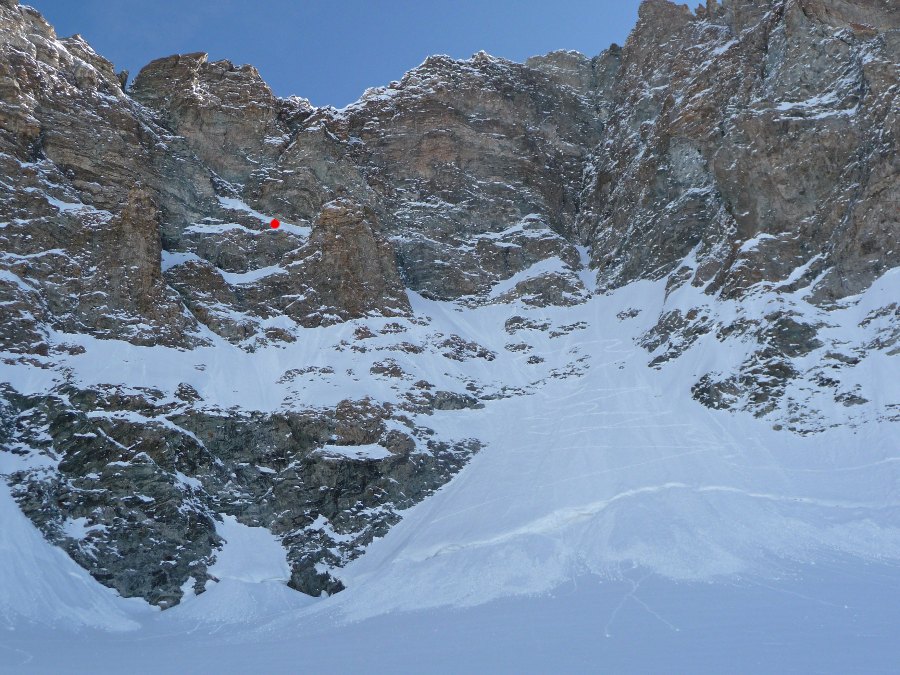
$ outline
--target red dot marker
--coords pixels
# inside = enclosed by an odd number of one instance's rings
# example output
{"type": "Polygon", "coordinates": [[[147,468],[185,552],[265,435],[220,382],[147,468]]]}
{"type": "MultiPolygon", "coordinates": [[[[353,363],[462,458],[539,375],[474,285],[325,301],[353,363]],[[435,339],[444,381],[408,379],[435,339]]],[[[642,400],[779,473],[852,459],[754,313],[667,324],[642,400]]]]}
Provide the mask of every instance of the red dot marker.
{"type": "Polygon", "coordinates": [[[274,229],[278,228],[280,225],[280,221],[277,219],[272,219],[270,223],[271,228],[274,229]]]}

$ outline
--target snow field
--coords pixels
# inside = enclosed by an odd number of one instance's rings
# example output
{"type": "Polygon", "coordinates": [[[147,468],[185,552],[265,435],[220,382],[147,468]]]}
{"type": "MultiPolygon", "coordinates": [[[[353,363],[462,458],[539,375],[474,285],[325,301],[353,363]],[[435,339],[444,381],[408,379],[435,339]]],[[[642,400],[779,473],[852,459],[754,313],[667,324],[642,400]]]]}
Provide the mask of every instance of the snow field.
{"type": "MultiPolygon", "coordinates": [[[[656,370],[646,366],[653,356],[633,343],[663,311],[705,303],[723,320],[764,313],[786,301],[805,318],[829,320],[821,334],[850,346],[869,342],[880,323],[858,324],[889,300],[896,276],[890,273],[866,293],[826,316],[795,297],[752,296],[743,304],[714,303],[697,289],[680,289],[665,298],[664,283],[641,282],[574,307],[534,309],[510,304],[465,309],[411,295],[415,319],[378,319],[304,331],[296,343],[264,347],[251,355],[223,342],[189,352],[57,334],[57,340],[85,345],[85,354],[64,356],[68,376],[85,385],[122,381],[172,394],[181,381],[196,387],[209,407],[272,410],[371,395],[377,400],[398,401],[410,382],[426,378],[439,389],[464,392],[469,383],[490,394],[515,387],[520,393],[487,400],[483,409],[438,411],[423,420],[441,438],[477,437],[486,445],[451,483],[406,512],[402,521],[338,574],[348,589],[330,598],[312,599],[287,589],[285,555],[271,534],[225,519],[220,531],[227,542],[215,569],[220,582],[162,614],[138,602],[119,600],[39,535],[4,491],[0,498],[5,527],[0,539],[4,583],[0,585],[0,616],[22,639],[0,641],[0,650],[44,673],[63,662],[79,673],[95,662],[72,630],[89,630],[104,667],[145,672],[177,672],[173,664],[233,673],[256,664],[287,673],[302,663],[329,673],[368,667],[376,672],[452,672],[466,665],[510,672],[544,672],[555,664],[564,670],[589,672],[598,663],[718,670],[744,662],[750,671],[843,663],[886,668],[897,653],[887,603],[900,597],[900,458],[898,425],[872,413],[897,401],[894,358],[875,349],[840,377],[865,381],[881,398],[857,413],[866,423],[837,426],[807,437],[773,429],[772,420],[704,408],[691,398],[690,385],[707,372],[726,372],[744,359],[753,345],[705,336],[677,359],[656,370]],[[440,335],[476,341],[497,355],[494,360],[440,358],[440,335]],[[370,375],[369,367],[389,356],[408,374],[398,381],[370,375]],[[376,333],[361,353],[347,348],[360,322],[376,333]],[[507,332],[503,324],[515,315],[548,325],[507,332]],[[56,655],[40,652],[50,626],[56,627],[56,655]],[[422,355],[392,349],[400,340],[428,346],[422,355]],[[141,652],[152,659],[143,671],[133,660],[141,652]],[[761,643],[774,644],[771,659],[757,650],[761,643]],[[527,343],[526,352],[505,349],[512,342],[527,343]],[[526,364],[530,355],[542,356],[544,363],[526,364]]],[[[3,377],[23,392],[46,390],[54,377],[40,368],[3,364],[3,377]]],[[[842,423],[849,413],[837,407],[821,412],[842,423]]],[[[353,449],[378,458],[378,445],[353,449]]]]}

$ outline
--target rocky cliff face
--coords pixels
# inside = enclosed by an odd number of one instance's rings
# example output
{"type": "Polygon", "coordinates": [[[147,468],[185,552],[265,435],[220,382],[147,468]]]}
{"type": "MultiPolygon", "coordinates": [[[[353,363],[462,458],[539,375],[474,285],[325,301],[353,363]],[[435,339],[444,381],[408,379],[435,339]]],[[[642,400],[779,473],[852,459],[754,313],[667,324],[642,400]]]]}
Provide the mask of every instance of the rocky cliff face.
{"type": "Polygon", "coordinates": [[[669,278],[672,292],[686,283],[703,291],[705,297],[746,301],[730,326],[710,320],[706,301],[665,312],[646,344],[664,360],[680,354],[700,336],[714,330],[722,341],[742,336],[759,344],[737,373],[707,378],[695,389],[699,400],[716,407],[747,407],[761,413],[775,409],[777,389],[796,376],[822,379],[817,367],[801,374],[787,361],[821,346],[816,329],[829,322],[823,314],[805,321],[801,309],[785,305],[759,314],[747,310],[747,299],[768,291],[801,298],[822,309],[861,292],[900,261],[897,172],[897,79],[899,10],[890,3],[758,2],[709,3],[696,12],[662,1],[642,4],[639,22],[622,51],[622,65],[612,97],[615,110],[590,161],[578,231],[588,241],[601,288],[613,288],[638,278],[669,278]],[[741,393],[756,379],[771,383],[747,398],[741,393]]]}
{"type": "MultiPolygon", "coordinates": [[[[79,36],[61,40],[35,10],[4,0],[0,4],[0,342],[2,357],[1,450],[23,458],[22,468],[6,476],[24,513],[102,583],[165,607],[204,587],[220,542],[215,523],[224,513],[275,532],[288,550],[296,589],[313,594],[341,590],[339,568],[461,468],[481,444],[445,422],[455,410],[526,393],[550,377],[577,377],[590,363],[576,337],[589,321],[557,322],[553,308],[582,306],[592,295],[648,280],[666,280],[666,301],[641,341],[657,369],[698,347],[726,355],[687,385],[708,408],[745,409],[795,433],[900,416],[900,403],[866,392],[866,359],[897,357],[900,326],[895,270],[900,262],[897,160],[900,11],[888,0],[712,0],[695,11],[663,0],[645,0],[632,36],[592,59],[561,51],[516,64],[481,53],[464,62],[438,56],[340,111],[274,96],[255,69],[190,53],[152,61],[125,90],[124,79],[79,36]],[[470,335],[448,332],[438,313],[500,307],[496,326],[472,317],[470,335]],[[536,352],[537,336],[564,345],[561,366],[536,352]],[[863,303],[857,295],[874,286],[888,290],[863,303]],[[834,312],[857,317],[849,333],[834,312]]],[[[635,307],[602,321],[630,321],[645,308],[635,307]]]]}

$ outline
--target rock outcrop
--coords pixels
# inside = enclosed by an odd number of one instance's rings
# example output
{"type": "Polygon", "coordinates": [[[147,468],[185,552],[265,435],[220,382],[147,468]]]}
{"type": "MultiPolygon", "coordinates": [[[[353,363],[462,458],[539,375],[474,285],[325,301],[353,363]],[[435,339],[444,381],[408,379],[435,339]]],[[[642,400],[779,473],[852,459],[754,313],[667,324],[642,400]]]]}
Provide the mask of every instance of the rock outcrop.
{"type": "Polygon", "coordinates": [[[296,272],[291,273],[298,278],[311,280],[310,289],[302,298],[298,298],[285,308],[285,313],[304,325],[360,318],[370,313],[378,313],[384,316],[396,316],[409,314],[410,308],[397,266],[395,253],[390,243],[381,235],[376,215],[371,209],[362,208],[346,199],[339,199],[324,205],[310,236],[309,246],[313,253],[296,263],[296,272]]]}

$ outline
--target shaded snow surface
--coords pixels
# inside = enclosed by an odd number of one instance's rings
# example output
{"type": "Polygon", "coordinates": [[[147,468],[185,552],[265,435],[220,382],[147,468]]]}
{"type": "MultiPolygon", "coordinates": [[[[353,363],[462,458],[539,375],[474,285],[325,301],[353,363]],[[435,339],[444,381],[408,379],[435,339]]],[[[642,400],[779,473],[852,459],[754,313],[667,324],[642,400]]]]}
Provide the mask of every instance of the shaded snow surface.
{"type": "MultiPolygon", "coordinates": [[[[484,409],[435,412],[427,421],[440,437],[477,437],[486,445],[449,485],[405,513],[405,519],[339,574],[348,590],[330,598],[313,599],[286,588],[288,573],[279,544],[268,534],[226,519],[220,531],[228,541],[217,567],[221,581],[166,613],[117,598],[41,538],[4,491],[0,495],[0,620],[0,670],[7,672],[476,672],[892,672],[900,661],[900,447],[900,425],[860,409],[852,413],[867,424],[839,425],[805,437],[773,429],[772,420],[706,409],[691,399],[689,386],[706,372],[721,372],[744,359],[741,343],[723,345],[708,335],[675,361],[656,371],[634,341],[664,309],[691,300],[674,293],[664,300],[663,283],[641,283],[575,307],[534,310],[505,306],[465,310],[411,296],[419,321],[406,323],[403,339],[425,343],[436,329],[476,340],[499,356],[458,363],[395,353],[403,369],[452,390],[471,380],[490,390],[498,381],[521,389],[522,395],[486,401],[484,409]],[[583,321],[586,326],[555,337],[531,328],[510,336],[502,326],[516,312],[560,326],[583,321]],[[509,353],[504,343],[527,339],[530,352],[509,353]],[[524,360],[533,353],[545,359],[530,371],[524,360]]],[[[177,361],[167,367],[147,368],[148,350],[105,341],[104,351],[122,349],[123,377],[169,390],[179,381],[169,369],[193,376],[202,394],[265,409],[348,394],[346,387],[382,387],[380,401],[398,395],[392,386],[340,380],[345,369],[364,373],[378,352],[328,351],[354,328],[350,325],[311,331],[303,344],[245,354],[223,345],[193,352],[153,351],[177,361]],[[333,365],[332,376],[275,386],[287,368],[333,365]],[[227,360],[232,371],[226,388],[212,386],[227,360]],[[189,359],[210,359],[199,369],[189,359]]],[[[858,318],[889,299],[894,275],[831,316],[829,330],[847,344],[865,342],[858,318]]],[[[865,379],[884,405],[897,403],[896,357],[875,351],[840,377],[865,379]]],[[[87,338],[88,354],[68,359],[73,378],[104,382],[87,338]]],[[[9,369],[9,377],[22,389],[41,387],[46,375],[9,369]]],[[[844,407],[828,408],[813,390],[808,407],[843,423],[844,407]]],[[[770,299],[746,301],[739,310],[765,313],[770,299]]],[[[733,318],[738,309],[723,304],[714,310],[733,318]]],[[[796,301],[798,313],[817,311],[796,301]]]]}

